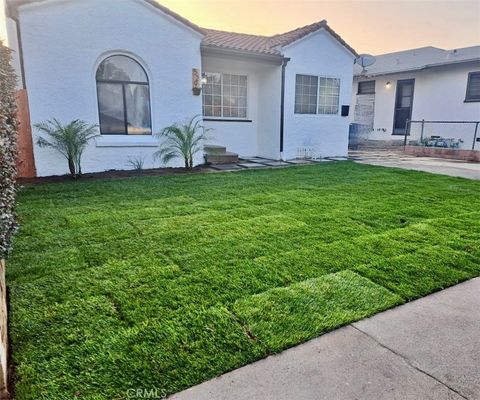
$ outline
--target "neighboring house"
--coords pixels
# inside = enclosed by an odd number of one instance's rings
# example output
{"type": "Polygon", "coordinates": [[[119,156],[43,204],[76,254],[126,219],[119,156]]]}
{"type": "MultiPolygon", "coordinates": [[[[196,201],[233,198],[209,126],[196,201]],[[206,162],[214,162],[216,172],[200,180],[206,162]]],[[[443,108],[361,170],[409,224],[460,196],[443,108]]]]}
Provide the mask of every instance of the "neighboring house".
{"type": "MultiPolygon", "coordinates": [[[[152,134],[175,122],[183,122],[196,115],[203,115],[205,127],[212,128],[210,144],[224,146],[242,156],[260,156],[275,159],[290,159],[295,157],[299,148],[312,146],[322,156],[346,156],[348,143],[348,108],[351,96],[355,51],[323,21],[287,33],[269,37],[225,32],[201,28],[151,0],[7,0],[8,14],[17,24],[24,83],[29,99],[30,117],[32,124],[54,117],[64,122],[77,118],[100,125],[101,136],[84,152],[83,170],[87,172],[129,168],[128,159],[134,157],[146,157],[145,167],[159,166],[152,160],[158,141],[152,134]],[[200,91],[200,79],[206,82],[200,91]]],[[[34,145],[36,170],[39,176],[67,173],[66,163],[52,150],[34,145]]]]}
{"type": "MultiPolygon", "coordinates": [[[[480,46],[452,50],[445,50],[433,47],[426,47],[376,56],[375,63],[363,69],[356,64],[353,84],[351,122],[361,125],[368,139],[390,141],[404,138],[407,120],[452,121],[480,121],[480,46]]],[[[447,124],[429,124],[429,132],[441,136],[463,138],[465,148],[471,148],[475,125],[447,124]]],[[[412,129],[419,129],[418,123],[412,129]]]]}

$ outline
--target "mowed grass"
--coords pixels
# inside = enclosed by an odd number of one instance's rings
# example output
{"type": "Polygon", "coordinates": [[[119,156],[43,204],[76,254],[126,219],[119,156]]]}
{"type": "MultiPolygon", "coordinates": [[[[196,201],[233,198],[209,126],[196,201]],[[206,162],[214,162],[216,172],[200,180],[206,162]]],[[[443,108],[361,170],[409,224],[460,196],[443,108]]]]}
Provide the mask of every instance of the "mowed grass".
{"type": "Polygon", "coordinates": [[[416,172],[382,168],[344,162],[271,170],[75,182],[24,187],[20,194],[18,209],[22,226],[6,273],[9,287],[11,340],[16,377],[16,399],[126,399],[130,389],[157,389],[165,393],[173,393],[341,326],[480,274],[480,182],[416,172]]]}

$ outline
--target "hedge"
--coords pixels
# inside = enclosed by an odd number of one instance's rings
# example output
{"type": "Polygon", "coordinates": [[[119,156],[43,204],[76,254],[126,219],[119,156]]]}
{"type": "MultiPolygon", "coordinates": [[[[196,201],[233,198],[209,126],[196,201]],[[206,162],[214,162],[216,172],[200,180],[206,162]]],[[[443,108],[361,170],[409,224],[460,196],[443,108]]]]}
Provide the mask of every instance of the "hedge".
{"type": "Polygon", "coordinates": [[[11,64],[11,51],[0,40],[0,259],[6,258],[11,248],[11,239],[17,227],[16,219],[14,210],[16,193],[16,178],[17,174],[16,161],[17,148],[16,141],[18,123],[17,116],[17,108],[15,95],[16,87],[16,76],[11,64]]]}

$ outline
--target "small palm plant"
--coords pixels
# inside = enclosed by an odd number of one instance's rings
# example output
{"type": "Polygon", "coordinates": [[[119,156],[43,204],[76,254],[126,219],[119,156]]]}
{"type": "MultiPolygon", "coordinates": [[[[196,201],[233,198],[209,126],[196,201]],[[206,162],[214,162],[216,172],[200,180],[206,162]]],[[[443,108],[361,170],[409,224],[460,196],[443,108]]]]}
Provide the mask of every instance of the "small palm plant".
{"type": "Polygon", "coordinates": [[[41,132],[47,135],[49,139],[42,137],[38,137],[36,142],[39,147],[50,147],[56,150],[60,153],[67,159],[69,170],[74,179],[81,175],[81,157],[89,141],[97,136],[97,125],[89,125],[84,121],[76,119],[65,125],[61,124],[57,119],[53,119],[40,123],[34,125],[41,132]]]}
{"type": "Polygon", "coordinates": [[[154,157],[161,160],[162,163],[166,164],[173,159],[180,157],[184,159],[185,167],[188,171],[193,168],[193,159],[194,155],[203,149],[203,142],[208,139],[206,134],[209,130],[202,126],[200,117],[194,116],[188,123],[180,125],[176,123],[165,128],[155,136],[164,140],[160,145],[159,151],[155,152],[154,157]]]}

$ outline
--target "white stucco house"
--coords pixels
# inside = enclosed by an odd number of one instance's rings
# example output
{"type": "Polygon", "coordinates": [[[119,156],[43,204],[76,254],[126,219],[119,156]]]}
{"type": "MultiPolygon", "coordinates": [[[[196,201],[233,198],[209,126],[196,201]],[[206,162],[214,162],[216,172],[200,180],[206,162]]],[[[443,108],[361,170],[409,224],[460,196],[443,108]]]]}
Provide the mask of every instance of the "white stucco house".
{"type": "MultiPolygon", "coordinates": [[[[426,47],[376,56],[376,60],[373,64],[362,69],[358,64],[355,69],[351,102],[353,109],[350,115],[351,122],[359,125],[361,133],[370,140],[388,141],[403,140],[407,119],[417,121],[480,121],[480,46],[449,50],[432,47],[426,47]]],[[[471,150],[475,124],[448,123],[426,123],[424,135],[435,135],[463,139],[462,147],[471,150]]],[[[421,123],[415,123],[410,127],[412,136],[417,139],[421,123]]]]}
{"type": "MultiPolygon", "coordinates": [[[[84,172],[131,168],[127,161],[132,157],[145,157],[145,167],[160,166],[151,158],[159,142],[152,134],[175,122],[183,122],[196,115],[203,116],[205,127],[212,128],[210,144],[222,146],[242,156],[259,156],[274,159],[290,159],[296,156],[299,147],[314,146],[321,156],[346,156],[348,149],[348,108],[351,98],[354,61],[357,54],[324,20],[286,33],[268,37],[219,31],[201,28],[152,0],[6,0],[6,15],[19,61],[20,83],[28,93],[31,125],[54,117],[64,122],[79,118],[99,126],[101,136],[90,144],[84,155],[82,166],[84,172]]],[[[66,162],[52,150],[33,145],[37,176],[67,173],[66,162]]],[[[201,155],[196,162],[203,162],[201,155]]]]}

